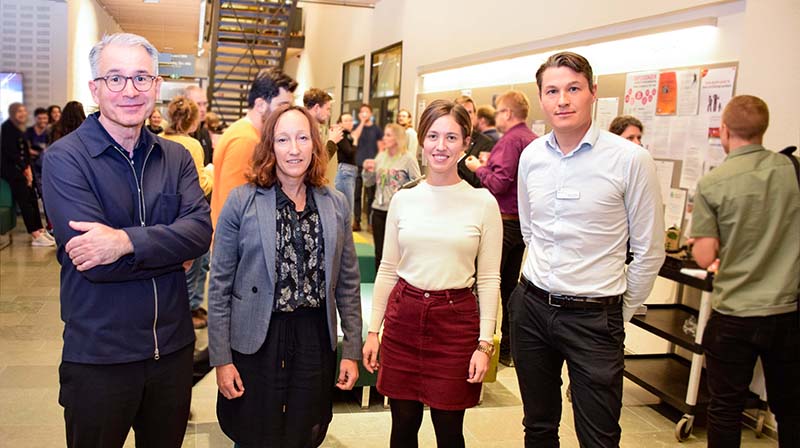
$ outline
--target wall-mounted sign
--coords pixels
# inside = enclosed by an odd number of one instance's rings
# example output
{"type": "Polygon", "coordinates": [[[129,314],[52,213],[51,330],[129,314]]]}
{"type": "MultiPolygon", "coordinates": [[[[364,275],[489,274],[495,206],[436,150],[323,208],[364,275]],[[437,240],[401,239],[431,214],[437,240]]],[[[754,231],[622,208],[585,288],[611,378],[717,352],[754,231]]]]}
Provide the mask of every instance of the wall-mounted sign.
{"type": "Polygon", "coordinates": [[[159,53],[159,74],[163,77],[170,77],[174,78],[185,77],[195,77],[195,68],[196,58],[194,55],[184,54],[159,53]]]}

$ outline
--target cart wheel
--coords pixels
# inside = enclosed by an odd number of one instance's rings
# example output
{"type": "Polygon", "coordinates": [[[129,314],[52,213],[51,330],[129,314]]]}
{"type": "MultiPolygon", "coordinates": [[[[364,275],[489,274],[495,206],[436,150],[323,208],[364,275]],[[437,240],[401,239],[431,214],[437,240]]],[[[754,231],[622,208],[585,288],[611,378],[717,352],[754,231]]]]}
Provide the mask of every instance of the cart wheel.
{"type": "Polygon", "coordinates": [[[675,435],[676,439],[680,442],[686,441],[691,435],[693,428],[693,418],[689,416],[684,415],[681,419],[676,425],[675,431],[675,435]]]}
{"type": "Polygon", "coordinates": [[[755,429],[755,437],[760,439],[763,435],[763,429],[765,421],[765,412],[763,411],[759,411],[755,429]]]}

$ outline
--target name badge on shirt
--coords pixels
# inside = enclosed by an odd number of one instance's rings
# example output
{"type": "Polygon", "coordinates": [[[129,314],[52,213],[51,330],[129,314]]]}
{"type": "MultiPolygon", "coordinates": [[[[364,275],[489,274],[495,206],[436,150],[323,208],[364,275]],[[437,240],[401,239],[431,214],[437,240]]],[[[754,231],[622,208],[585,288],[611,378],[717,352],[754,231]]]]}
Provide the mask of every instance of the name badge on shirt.
{"type": "Polygon", "coordinates": [[[556,198],[560,200],[576,200],[580,198],[580,192],[576,190],[568,188],[559,188],[556,193],[556,198]]]}

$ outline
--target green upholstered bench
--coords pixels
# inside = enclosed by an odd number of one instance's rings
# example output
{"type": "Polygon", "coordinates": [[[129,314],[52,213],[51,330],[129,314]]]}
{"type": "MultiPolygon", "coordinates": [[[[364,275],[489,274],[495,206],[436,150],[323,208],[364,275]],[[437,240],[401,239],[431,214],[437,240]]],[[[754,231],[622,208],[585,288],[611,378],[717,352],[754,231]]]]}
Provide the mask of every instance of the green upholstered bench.
{"type": "MultiPolygon", "coordinates": [[[[0,235],[5,235],[15,228],[17,220],[16,217],[14,203],[9,184],[4,179],[0,179],[0,235]]],[[[9,245],[10,243],[10,234],[9,236],[9,245]]]]}
{"type": "Polygon", "coordinates": [[[361,283],[374,283],[376,274],[375,261],[375,249],[372,244],[364,243],[355,243],[356,252],[358,259],[361,278],[361,283]]]}
{"type": "MultiPolygon", "coordinates": [[[[361,408],[365,409],[369,406],[370,388],[376,385],[377,381],[377,373],[370,373],[364,368],[363,364],[359,359],[358,363],[359,369],[359,377],[354,387],[362,387],[361,408]]],[[[361,283],[361,298],[362,318],[363,322],[362,329],[362,341],[365,341],[368,333],[368,323],[372,310],[373,283],[361,283]]],[[[341,346],[343,333],[342,335],[341,326],[338,330],[339,337],[337,355],[337,378],[339,373],[338,368],[342,353],[341,346]]]]}

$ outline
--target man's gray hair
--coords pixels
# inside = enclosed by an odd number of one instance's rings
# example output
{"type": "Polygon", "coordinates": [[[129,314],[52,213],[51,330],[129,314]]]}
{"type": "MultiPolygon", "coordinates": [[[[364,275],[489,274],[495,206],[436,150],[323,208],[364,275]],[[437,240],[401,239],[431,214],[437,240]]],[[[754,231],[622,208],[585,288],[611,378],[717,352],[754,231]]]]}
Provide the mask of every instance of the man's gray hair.
{"type": "Polygon", "coordinates": [[[199,86],[195,84],[190,84],[183,89],[183,95],[185,96],[189,96],[192,92],[197,91],[198,91],[204,95],[207,93],[206,89],[199,86]]]}
{"type": "Polygon", "coordinates": [[[128,33],[115,33],[117,34],[104,35],[102,39],[93,46],[89,54],[89,60],[93,79],[99,77],[99,62],[100,56],[105,47],[111,45],[117,45],[129,47],[140,46],[144,48],[153,60],[153,71],[152,75],[158,76],[158,51],[148,40],[141,36],[128,33]]]}

